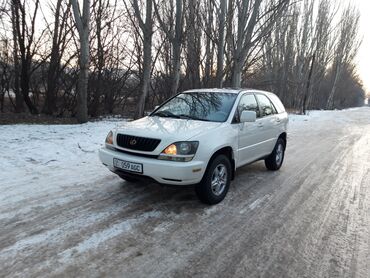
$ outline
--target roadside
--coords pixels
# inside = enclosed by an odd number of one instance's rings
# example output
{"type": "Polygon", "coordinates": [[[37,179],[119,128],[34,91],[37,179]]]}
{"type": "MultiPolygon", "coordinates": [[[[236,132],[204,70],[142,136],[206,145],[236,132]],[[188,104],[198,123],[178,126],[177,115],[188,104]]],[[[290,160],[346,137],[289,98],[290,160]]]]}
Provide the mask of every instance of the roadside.
{"type": "Polygon", "coordinates": [[[108,120],[78,125],[16,125],[0,126],[0,170],[2,174],[0,188],[0,276],[66,276],[185,277],[256,277],[367,277],[370,270],[370,189],[368,179],[370,172],[370,107],[340,111],[312,111],[308,116],[292,116],[290,120],[288,146],[285,163],[280,172],[267,172],[262,161],[239,169],[226,200],[217,206],[209,207],[201,205],[191,189],[162,187],[154,184],[129,184],[110,173],[98,161],[97,152],[107,133],[117,122],[108,120]]]}

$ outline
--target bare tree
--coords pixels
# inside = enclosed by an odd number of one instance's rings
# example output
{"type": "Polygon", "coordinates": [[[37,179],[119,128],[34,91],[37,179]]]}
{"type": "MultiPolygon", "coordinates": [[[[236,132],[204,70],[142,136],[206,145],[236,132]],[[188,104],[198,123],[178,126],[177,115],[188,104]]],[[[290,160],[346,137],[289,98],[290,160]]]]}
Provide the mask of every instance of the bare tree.
{"type": "Polygon", "coordinates": [[[70,15],[70,3],[63,5],[64,0],[57,0],[55,7],[53,8],[54,16],[54,27],[51,34],[52,40],[50,59],[49,65],[47,73],[47,88],[45,96],[45,100],[43,108],[43,113],[50,115],[57,111],[56,102],[57,102],[58,84],[58,80],[61,74],[61,68],[62,70],[61,62],[67,42],[67,38],[66,37],[69,32],[68,29],[67,20],[70,15]]]}
{"type": "Polygon", "coordinates": [[[187,88],[195,88],[200,87],[200,56],[201,34],[199,28],[199,20],[198,16],[199,6],[199,2],[195,0],[188,0],[186,19],[186,27],[187,31],[186,44],[186,74],[187,88]]]}
{"type": "Polygon", "coordinates": [[[314,54],[313,54],[310,68],[307,81],[306,84],[305,92],[303,98],[301,109],[301,113],[304,114],[306,114],[307,104],[309,96],[311,85],[312,75],[315,62],[316,55],[314,54]]]}
{"type": "MultiPolygon", "coordinates": [[[[140,37],[142,38],[143,50],[143,56],[142,69],[143,71],[141,79],[141,93],[140,97],[134,117],[139,118],[144,115],[145,106],[149,90],[151,73],[152,63],[152,47],[153,25],[153,5],[152,0],[145,0],[145,22],[140,11],[138,0],[132,0],[131,4],[134,11],[134,15],[138,23],[140,30],[140,37]]],[[[129,11],[128,7],[125,8],[129,11]]]]}
{"type": "Polygon", "coordinates": [[[222,88],[223,84],[224,64],[225,41],[225,36],[226,16],[227,4],[227,0],[220,0],[220,5],[218,17],[218,32],[217,53],[217,63],[216,82],[218,87],[222,88]]]}
{"type": "Polygon", "coordinates": [[[175,17],[173,20],[173,1],[167,1],[154,4],[155,11],[157,18],[162,30],[165,32],[166,36],[170,42],[172,50],[171,69],[172,82],[171,83],[171,93],[173,96],[177,92],[179,84],[180,78],[181,56],[181,45],[183,37],[183,27],[184,23],[183,8],[183,0],[175,0],[176,6],[175,17]],[[162,17],[158,7],[160,6],[164,7],[166,2],[170,4],[170,14],[165,22],[165,20],[162,17]],[[176,22],[174,28],[172,22],[176,22]]]}
{"type": "MultiPolygon", "coordinates": [[[[5,95],[7,91],[9,94],[10,86],[10,71],[9,67],[10,63],[9,46],[9,39],[0,31],[0,112],[4,112],[4,107],[5,95]]],[[[9,12],[5,1],[0,1],[0,30],[6,30],[4,19],[9,12]]]]}
{"type": "Polygon", "coordinates": [[[97,6],[97,10],[95,14],[96,28],[97,50],[97,86],[93,89],[94,92],[92,104],[89,110],[89,114],[93,116],[97,116],[98,114],[99,105],[100,97],[102,89],[102,81],[103,71],[105,64],[105,59],[104,55],[105,49],[103,34],[105,28],[111,29],[111,24],[104,24],[104,17],[108,16],[106,13],[109,5],[109,1],[97,0],[93,7],[97,6]]]}
{"type": "MultiPolygon", "coordinates": [[[[10,85],[10,80],[11,78],[10,69],[9,44],[7,39],[0,36],[0,112],[4,112],[4,108],[5,94],[8,93],[9,95],[10,85]]],[[[1,9],[0,11],[0,16],[1,14],[1,9]]]]}
{"type": "MultiPolygon", "coordinates": [[[[12,0],[13,32],[14,40],[16,43],[14,51],[15,64],[17,68],[15,71],[17,81],[16,83],[20,82],[20,87],[23,98],[29,110],[33,114],[38,114],[38,109],[31,100],[29,96],[29,90],[31,74],[31,69],[34,56],[39,43],[39,41],[35,41],[35,26],[36,18],[40,3],[39,0],[35,0],[33,12],[30,15],[30,23],[27,19],[27,8],[26,3],[23,3],[19,0],[12,0]],[[19,71],[18,68],[18,54],[20,57],[19,71]]],[[[14,86],[18,88],[18,85],[14,86]]]]}
{"type": "Polygon", "coordinates": [[[324,80],[328,65],[329,65],[333,57],[334,45],[335,41],[332,32],[334,28],[333,25],[333,20],[338,10],[334,8],[330,0],[320,0],[317,10],[317,15],[315,23],[314,42],[314,50],[315,60],[313,66],[312,86],[310,88],[307,99],[306,108],[311,107],[322,107],[319,98],[319,94],[321,86],[322,81],[324,80]]]}
{"type": "Polygon", "coordinates": [[[76,116],[80,122],[88,121],[88,115],[97,116],[103,113],[120,113],[137,118],[143,116],[145,109],[163,101],[180,90],[214,86],[250,86],[273,91],[280,96],[286,106],[302,111],[307,109],[340,108],[359,103],[363,95],[360,81],[356,74],[354,59],[359,44],[358,33],[358,13],[352,5],[345,9],[339,23],[335,14],[340,5],[331,0],[202,0],[54,0],[44,1],[0,0],[0,46],[4,44],[8,50],[6,56],[0,53],[0,110],[22,112],[25,107],[33,113],[37,113],[41,107],[44,114],[64,116],[76,116]],[[45,13],[45,6],[51,10],[43,16],[47,27],[38,28],[36,18],[45,13]]]}
{"type": "Polygon", "coordinates": [[[253,1],[247,0],[236,0],[237,21],[236,34],[233,41],[233,55],[232,76],[231,85],[234,87],[240,87],[241,83],[242,71],[247,57],[255,45],[263,40],[268,34],[277,18],[279,18],[286,9],[289,4],[290,0],[281,0],[268,2],[270,3],[266,10],[262,12],[262,0],[257,0],[253,1]]]}
{"type": "Polygon", "coordinates": [[[87,122],[88,119],[87,102],[88,76],[89,72],[89,33],[90,11],[90,0],[83,0],[83,10],[81,15],[79,3],[77,0],[71,0],[76,26],[79,34],[80,42],[80,51],[79,62],[80,70],[77,88],[77,118],[80,123],[87,122]]]}
{"type": "Polygon", "coordinates": [[[344,65],[348,64],[352,62],[357,53],[360,43],[359,38],[358,40],[359,21],[360,16],[359,11],[356,7],[349,5],[344,11],[341,18],[337,46],[335,52],[335,57],[333,67],[334,71],[333,72],[334,78],[332,88],[329,95],[326,106],[327,109],[331,109],[333,108],[335,92],[336,92],[338,80],[344,65]]]}
{"type": "Polygon", "coordinates": [[[273,30],[265,43],[262,67],[266,70],[265,78],[265,82],[270,85],[269,89],[275,91],[285,103],[288,107],[297,108],[302,112],[306,110],[314,100],[318,105],[322,107],[322,102],[318,104],[318,99],[320,88],[320,83],[324,78],[331,60],[333,51],[333,41],[332,37],[333,25],[333,19],[336,11],[331,6],[331,0],[320,0],[317,6],[315,0],[304,0],[306,1],[295,3],[290,6],[285,16],[276,20],[273,30]]]}
{"type": "Polygon", "coordinates": [[[23,105],[24,104],[23,97],[20,90],[20,68],[19,64],[18,45],[18,32],[14,31],[17,29],[16,13],[17,5],[18,3],[12,2],[11,7],[11,20],[12,24],[13,42],[13,75],[13,90],[16,99],[15,110],[18,113],[22,112],[24,108],[23,105]]]}
{"type": "Polygon", "coordinates": [[[204,27],[205,39],[204,68],[202,82],[204,87],[210,87],[213,78],[214,78],[213,74],[214,54],[215,45],[214,26],[214,22],[215,4],[214,0],[207,0],[205,4],[206,4],[203,21],[205,26],[204,27]]]}

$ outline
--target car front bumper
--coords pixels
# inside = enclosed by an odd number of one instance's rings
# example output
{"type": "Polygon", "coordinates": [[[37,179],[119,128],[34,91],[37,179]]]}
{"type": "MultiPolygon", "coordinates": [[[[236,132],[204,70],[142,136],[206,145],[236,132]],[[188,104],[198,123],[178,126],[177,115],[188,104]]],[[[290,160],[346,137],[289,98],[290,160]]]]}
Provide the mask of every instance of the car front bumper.
{"type": "Polygon", "coordinates": [[[121,173],[124,175],[126,172],[128,175],[133,174],[137,176],[149,177],[162,184],[183,185],[189,185],[199,183],[201,180],[205,171],[206,163],[202,161],[179,162],[159,160],[154,158],[148,158],[124,153],[103,147],[103,148],[99,150],[99,157],[101,161],[108,169],[117,174],[121,173]],[[143,166],[143,174],[138,174],[121,170],[113,166],[113,159],[115,158],[135,163],[141,163],[143,166]]]}

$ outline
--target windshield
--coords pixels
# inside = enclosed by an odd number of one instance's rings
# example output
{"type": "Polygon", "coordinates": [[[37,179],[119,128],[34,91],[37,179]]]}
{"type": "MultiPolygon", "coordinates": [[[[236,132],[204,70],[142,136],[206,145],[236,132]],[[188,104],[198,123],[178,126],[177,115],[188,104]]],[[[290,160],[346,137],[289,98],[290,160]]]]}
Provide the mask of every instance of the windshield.
{"type": "Polygon", "coordinates": [[[220,122],[225,122],[229,115],[238,94],[226,93],[200,92],[192,92],[190,93],[182,93],[171,99],[150,115],[150,116],[169,117],[174,118],[189,119],[205,121],[220,122]]]}

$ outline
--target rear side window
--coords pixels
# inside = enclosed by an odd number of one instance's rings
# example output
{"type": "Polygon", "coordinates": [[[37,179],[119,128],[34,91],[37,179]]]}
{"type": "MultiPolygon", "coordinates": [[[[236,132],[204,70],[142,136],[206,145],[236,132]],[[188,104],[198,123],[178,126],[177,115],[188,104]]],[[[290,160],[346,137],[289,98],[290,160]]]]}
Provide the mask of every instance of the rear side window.
{"type": "Polygon", "coordinates": [[[261,112],[261,117],[263,117],[271,115],[275,113],[277,113],[272,105],[270,100],[264,95],[260,94],[256,94],[256,98],[257,97],[261,112]]]}
{"type": "Polygon", "coordinates": [[[285,108],[283,104],[279,98],[275,95],[274,94],[270,94],[269,97],[273,103],[277,111],[278,114],[283,113],[285,112],[285,108]]]}
{"type": "Polygon", "coordinates": [[[259,111],[257,102],[253,94],[247,94],[242,96],[238,105],[234,121],[237,122],[241,121],[240,120],[240,116],[243,111],[252,111],[256,112],[257,117],[259,117],[260,111],[259,111]]]}

